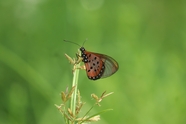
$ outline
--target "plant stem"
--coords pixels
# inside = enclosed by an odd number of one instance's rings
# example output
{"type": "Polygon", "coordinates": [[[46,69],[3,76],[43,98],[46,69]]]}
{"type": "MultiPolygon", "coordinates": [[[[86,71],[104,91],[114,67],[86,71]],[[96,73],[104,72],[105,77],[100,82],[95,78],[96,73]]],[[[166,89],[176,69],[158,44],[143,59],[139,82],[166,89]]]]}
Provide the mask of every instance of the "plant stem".
{"type": "Polygon", "coordinates": [[[75,64],[74,67],[75,69],[73,74],[73,78],[72,87],[75,86],[75,89],[72,95],[70,104],[70,108],[72,111],[73,115],[75,115],[76,105],[77,91],[78,83],[79,69],[78,69],[80,65],[80,62],[79,64],[75,64]]]}

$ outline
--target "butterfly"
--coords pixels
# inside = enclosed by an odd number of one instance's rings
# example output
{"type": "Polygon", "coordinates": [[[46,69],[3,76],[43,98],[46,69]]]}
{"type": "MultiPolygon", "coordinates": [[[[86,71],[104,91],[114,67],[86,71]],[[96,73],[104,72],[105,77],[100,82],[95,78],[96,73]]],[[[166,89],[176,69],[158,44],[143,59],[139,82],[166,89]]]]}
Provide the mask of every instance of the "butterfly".
{"type": "MultiPolygon", "coordinates": [[[[114,74],[118,70],[119,66],[116,60],[115,60],[111,57],[103,54],[91,52],[90,51],[86,51],[84,47],[80,47],[82,62],[84,62],[86,70],[87,77],[91,80],[96,80],[101,78],[105,78],[110,76],[114,74]]],[[[73,43],[79,46],[81,46],[73,42],[69,41],[67,41],[73,43]]]]}

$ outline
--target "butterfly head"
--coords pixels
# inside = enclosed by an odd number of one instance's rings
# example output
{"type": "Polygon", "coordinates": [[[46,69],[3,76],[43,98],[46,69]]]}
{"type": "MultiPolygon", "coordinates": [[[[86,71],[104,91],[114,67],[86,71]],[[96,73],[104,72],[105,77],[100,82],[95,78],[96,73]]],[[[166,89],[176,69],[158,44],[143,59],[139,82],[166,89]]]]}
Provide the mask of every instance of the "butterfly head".
{"type": "Polygon", "coordinates": [[[81,52],[84,52],[85,50],[84,46],[83,48],[82,46],[80,49],[81,52]]]}

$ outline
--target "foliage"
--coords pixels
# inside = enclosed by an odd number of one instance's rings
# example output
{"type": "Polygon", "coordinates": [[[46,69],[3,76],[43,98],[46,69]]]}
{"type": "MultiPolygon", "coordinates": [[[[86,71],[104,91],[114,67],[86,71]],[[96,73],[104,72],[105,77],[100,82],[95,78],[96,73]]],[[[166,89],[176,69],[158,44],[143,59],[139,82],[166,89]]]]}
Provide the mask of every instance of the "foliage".
{"type": "Polygon", "coordinates": [[[1,100],[0,105],[0,123],[5,124],[46,124],[50,123],[55,124],[62,122],[61,116],[53,105],[62,103],[58,95],[62,89],[69,87],[69,82],[71,82],[72,73],[64,56],[64,52],[74,56],[78,48],[77,46],[62,42],[64,38],[81,44],[86,38],[90,39],[83,45],[87,50],[100,53],[106,54],[113,57],[118,61],[120,68],[118,72],[111,77],[94,81],[88,80],[83,69],[80,72],[78,88],[81,92],[83,99],[86,103],[85,109],[91,107],[92,100],[90,98],[91,93],[101,94],[105,90],[115,92],[108,99],[104,99],[102,108],[96,107],[94,112],[111,107],[113,109],[112,114],[106,113],[101,116],[101,120],[96,124],[111,124],[116,123],[139,124],[152,123],[175,124],[185,124],[186,106],[186,92],[185,88],[186,76],[186,55],[186,38],[185,34],[186,30],[185,21],[186,23],[185,1],[170,1],[166,0],[162,1],[154,1],[138,0],[117,1],[95,0],[92,4],[84,0],[77,1],[55,0],[50,0],[24,1],[26,0],[12,1],[2,0],[0,3],[0,69],[0,96],[1,100]]]}

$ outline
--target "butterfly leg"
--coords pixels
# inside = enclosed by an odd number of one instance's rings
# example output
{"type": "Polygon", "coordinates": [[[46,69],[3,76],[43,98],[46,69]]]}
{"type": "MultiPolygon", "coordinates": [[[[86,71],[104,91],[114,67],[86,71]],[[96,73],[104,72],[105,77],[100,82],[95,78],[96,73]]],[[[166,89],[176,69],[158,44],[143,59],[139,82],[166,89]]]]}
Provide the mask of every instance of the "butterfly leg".
{"type": "Polygon", "coordinates": [[[77,61],[76,59],[76,64],[79,64],[83,59],[80,55],[76,53],[77,61]]]}
{"type": "Polygon", "coordinates": [[[77,64],[78,64],[84,59],[82,57],[77,54],[76,53],[77,59],[76,61],[73,57],[73,59],[69,56],[66,54],[65,55],[68,60],[69,60],[70,64],[74,64],[72,65],[77,64]]]}

